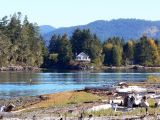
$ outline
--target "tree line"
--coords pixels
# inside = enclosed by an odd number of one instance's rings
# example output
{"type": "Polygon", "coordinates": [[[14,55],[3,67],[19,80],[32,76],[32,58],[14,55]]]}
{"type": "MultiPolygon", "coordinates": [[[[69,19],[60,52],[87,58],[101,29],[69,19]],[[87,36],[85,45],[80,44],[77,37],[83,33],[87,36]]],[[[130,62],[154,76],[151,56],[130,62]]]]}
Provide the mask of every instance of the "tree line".
{"type": "Polygon", "coordinates": [[[63,67],[73,65],[76,63],[75,58],[78,53],[84,52],[89,55],[91,59],[91,63],[97,66],[117,66],[137,64],[147,66],[160,66],[160,44],[159,40],[152,39],[144,35],[138,40],[129,40],[126,43],[122,38],[116,37],[112,37],[107,39],[103,42],[98,38],[96,34],[91,33],[89,29],[82,30],[78,28],[74,31],[71,37],[68,37],[66,34],[62,35],[53,35],[49,43],[49,46],[45,46],[44,41],[39,33],[39,29],[37,25],[29,22],[26,15],[23,20],[20,12],[9,17],[5,16],[0,21],[0,67],[7,66],[15,65],[26,66],[51,67],[63,67]]]}
{"type": "Polygon", "coordinates": [[[0,67],[11,66],[35,66],[41,66],[42,63],[43,65],[43,60],[45,55],[46,49],[43,41],[39,34],[38,28],[37,24],[30,23],[28,20],[27,16],[26,15],[22,21],[22,14],[19,12],[14,14],[9,17],[7,16],[3,17],[0,21],[0,67]]]}
{"type": "Polygon", "coordinates": [[[49,48],[48,46],[49,52],[49,58],[52,62],[50,63],[58,63],[64,65],[73,63],[74,60],[77,54],[81,53],[79,52],[84,52],[89,55],[91,59],[91,63],[94,63],[95,65],[102,66],[102,65],[109,66],[120,66],[131,65],[136,64],[146,66],[160,66],[160,45],[159,40],[155,40],[150,38],[145,35],[144,35],[138,40],[128,40],[128,42],[126,42],[121,38],[117,37],[113,37],[108,39],[102,43],[94,33],[93,35],[89,29],[80,30],[78,27],[73,33],[73,35],[69,38],[65,33],[63,36],[57,35],[53,35],[50,41],[49,48]]]}

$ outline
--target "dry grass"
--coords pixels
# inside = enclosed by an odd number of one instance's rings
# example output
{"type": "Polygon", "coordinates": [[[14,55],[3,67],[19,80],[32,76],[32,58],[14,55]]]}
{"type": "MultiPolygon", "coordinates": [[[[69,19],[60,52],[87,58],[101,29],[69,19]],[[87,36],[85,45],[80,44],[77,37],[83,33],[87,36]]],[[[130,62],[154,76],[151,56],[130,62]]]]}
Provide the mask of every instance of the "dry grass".
{"type": "Polygon", "coordinates": [[[143,82],[129,82],[128,85],[133,86],[134,85],[139,86],[148,87],[158,84],[160,84],[160,77],[158,76],[157,76],[152,75],[148,76],[146,80],[143,82]]]}
{"type": "MultiPolygon", "coordinates": [[[[120,111],[115,112],[113,109],[102,110],[98,111],[86,112],[85,115],[87,116],[92,114],[94,116],[141,116],[146,115],[146,109],[144,108],[138,108],[128,111],[124,112],[120,111]]],[[[148,110],[148,114],[153,115],[155,115],[159,113],[160,112],[160,108],[153,108],[149,107],[148,110]]]]}
{"type": "Polygon", "coordinates": [[[122,116],[123,113],[120,111],[115,112],[113,109],[109,109],[105,110],[104,109],[97,111],[85,112],[85,116],[93,115],[94,116],[122,116]]]}
{"type": "Polygon", "coordinates": [[[155,76],[152,75],[148,76],[148,77],[146,81],[148,83],[160,83],[160,77],[159,76],[155,76]]]}
{"type": "Polygon", "coordinates": [[[150,98],[146,101],[148,101],[150,107],[155,107],[155,100],[156,99],[150,98]]]}
{"type": "Polygon", "coordinates": [[[86,102],[93,102],[98,100],[101,99],[99,96],[93,95],[93,94],[81,91],[77,92],[78,91],[71,91],[69,92],[65,92],[54,94],[46,95],[44,95],[48,97],[48,99],[40,102],[36,104],[35,104],[32,106],[36,108],[40,108],[44,107],[43,108],[55,106],[65,106],[71,104],[76,104],[86,102]]]}

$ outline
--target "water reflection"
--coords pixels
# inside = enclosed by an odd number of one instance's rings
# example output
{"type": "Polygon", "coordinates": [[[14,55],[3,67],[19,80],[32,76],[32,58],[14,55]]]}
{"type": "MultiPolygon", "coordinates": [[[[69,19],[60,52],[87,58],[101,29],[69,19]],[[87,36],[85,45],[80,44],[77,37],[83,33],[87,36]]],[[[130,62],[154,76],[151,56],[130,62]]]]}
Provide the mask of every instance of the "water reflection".
{"type": "Polygon", "coordinates": [[[107,71],[101,71],[97,72],[93,71],[56,71],[32,72],[0,72],[0,98],[4,97],[25,96],[31,96],[49,93],[59,92],[69,90],[83,89],[86,86],[97,86],[107,84],[114,84],[120,81],[142,81],[146,79],[148,75],[156,75],[160,76],[160,75],[159,71],[132,71],[134,70],[128,71],[117,71],[109,70],[107,71]],[[30,83],[30,79],[32,79],[31,85],[30,83]]]}

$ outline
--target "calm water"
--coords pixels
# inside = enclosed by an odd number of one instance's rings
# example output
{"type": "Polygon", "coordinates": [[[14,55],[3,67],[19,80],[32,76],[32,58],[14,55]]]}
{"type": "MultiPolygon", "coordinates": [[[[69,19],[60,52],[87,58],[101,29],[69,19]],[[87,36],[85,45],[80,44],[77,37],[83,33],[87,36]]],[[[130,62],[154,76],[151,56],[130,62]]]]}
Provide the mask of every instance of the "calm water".
{"type": "Polygon", "coordinates": [[[149,71],[151,72],[143,71],[111,71],[95,72],[83,71],[57,72],[53,71],[50,71],[46,72],[0,72],[0,98],[4,98],[22,96],[33,96],[42,94],[59,92],[63,91],[72,90],[82,89],[86,86],[97,86],[110,84],[114,84],[120,81],[141,81],[145,80],[147,76],[151,75],[155,75],[160,76],[160,73],[157,71],[149,71]],[[32,79],[32,84],[29,83],[30,79],[32,79]]]}

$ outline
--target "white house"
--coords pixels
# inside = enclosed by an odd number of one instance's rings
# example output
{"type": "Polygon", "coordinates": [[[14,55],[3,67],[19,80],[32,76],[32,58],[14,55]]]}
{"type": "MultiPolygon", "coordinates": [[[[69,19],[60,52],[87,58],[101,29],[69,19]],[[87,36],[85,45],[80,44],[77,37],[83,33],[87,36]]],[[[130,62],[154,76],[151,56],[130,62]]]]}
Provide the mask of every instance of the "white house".
{"type": "Polygon", "coordinates": [[[88,55],[83,52],[81,52],[81,53],[77,55],[75,60],[78,61],[86,62],[90,62],[91,60],[88,55]]]}

